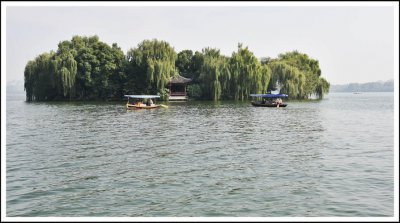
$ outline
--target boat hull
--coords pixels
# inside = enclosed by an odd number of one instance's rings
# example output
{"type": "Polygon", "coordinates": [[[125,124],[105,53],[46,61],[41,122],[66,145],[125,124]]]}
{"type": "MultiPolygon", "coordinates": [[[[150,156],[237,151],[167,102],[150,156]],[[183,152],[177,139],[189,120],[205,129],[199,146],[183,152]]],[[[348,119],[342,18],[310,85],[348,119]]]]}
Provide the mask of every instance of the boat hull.
{"type": "Polygon", "coordinates": [[[127,104],[126,107],[129,110],[147,109],[153,109],[161,107],[159,105],[155,105],[147,106],[148,105],[142,106],[144,105],[140,106],[131,104],[127,104]]]}
{"type": "Polygon", "coordinates": [[[265,104],[257,102],[251,102],[252,105],[258,107],[285,107],[288,105],[286,104],[279,104],[279,106],[275,103],[267,103],[265,104]]]}

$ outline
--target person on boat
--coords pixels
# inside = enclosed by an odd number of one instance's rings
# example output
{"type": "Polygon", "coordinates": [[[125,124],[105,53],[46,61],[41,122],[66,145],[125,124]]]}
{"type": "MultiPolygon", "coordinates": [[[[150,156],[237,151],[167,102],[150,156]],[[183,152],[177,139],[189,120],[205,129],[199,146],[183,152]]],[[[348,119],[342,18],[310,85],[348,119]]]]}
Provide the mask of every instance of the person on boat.
{"type": "Polygon", "coordinates": [[[146,106],[152,106],[154,104],[152,100],[150,99],[149,98],[146,102],[146,106]]]}
{"type": "Polygon", "coordinates": [[[274,103],[278,105],[281,104],[281,100],[282,99],[278,98],[274,100],[274,103]]]}

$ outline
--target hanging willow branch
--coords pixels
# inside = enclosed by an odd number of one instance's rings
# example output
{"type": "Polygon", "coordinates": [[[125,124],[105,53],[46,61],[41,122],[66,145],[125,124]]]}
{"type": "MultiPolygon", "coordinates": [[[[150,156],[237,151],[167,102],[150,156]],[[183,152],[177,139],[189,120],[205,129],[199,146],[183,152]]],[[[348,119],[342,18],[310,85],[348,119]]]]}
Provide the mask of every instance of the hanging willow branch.
{"type": "Polygon", "coordinates": [[[179,70],[192,79],[200,93],[201,97],[214,100],[227,99],[243,100],[248,98],[250,93],[264,93],[269,90],[280,89],[281,93],[287,93],[290,98],[305,99],[314,94],[321,99],[329,90],[329,82],[321,77],[321,70],[318,61],[296,51],[280,54],[276,59],[262,58],[260,62],[248,48],[239,43],[238,49],[229,57],[220,54],[220,50],[208,47],[199,52],[193,54],[191,50],[185,50],[179,53],[178,62],[176,51],[166,42],[155,39],[142,41],[137,47],[128,51],[126,57],[120,48],[115,44],[109,45],[100,41],[97,36],[88,37],[74,36],[71,41],[61,41],[56,52],[44,53],[27,63],[24,72],[26,99],[30,101],[34,100],[71,99],[106,99],[114,97],[120,98],[125,94],[133,93],[138,94],[159,93],[163,94],[167,92],[166,86],[172,77],[177,74],[179,70]]]}
{"type": "Polygon", "coordinates": [[[158,92],[163,90],[170,79],[173,76],[177,73],[175,63],[177,56],[176,52],[174,50],[167,42],[155,40],[146,40],[140,43],[137,48],[132,49],[128,51],[127,55],[127,59],[131,66],[140,71],[145,71],[147,81],[146,85],[151,87],[147,90],[154,92],[154,91],[158,92]]]}
{"type": "Polygon", "coordinates": [[[233,53],[230,62],[230,70],[232,74],[232,80],[231,84],[232,88],[232,92],[234,99],[238,100],[238,99],[242,100],[248,98],[250,93],[265,93],[270,80],[270,69],[266,66],[261,65],[260,61],[255,57],[253,53],[249,51],[248,47],[244,48],[243,49],[242,44],[238,44],[238,51],[233,53]]]}
{"type": "Polygon", "coordinates": [[[320,76],[321,72],[318,61],[310,58],[306,54],[302,54],[296,51],[295,51],[279,55],[278,59],[269,62],[268,65],[271,69],[272,73],[269,89],[280,88],[281,92],[288,94],[290,98],[305,99],[309,97],[313,94],[320,98],[329,91],[329,83],[320,76]]]}

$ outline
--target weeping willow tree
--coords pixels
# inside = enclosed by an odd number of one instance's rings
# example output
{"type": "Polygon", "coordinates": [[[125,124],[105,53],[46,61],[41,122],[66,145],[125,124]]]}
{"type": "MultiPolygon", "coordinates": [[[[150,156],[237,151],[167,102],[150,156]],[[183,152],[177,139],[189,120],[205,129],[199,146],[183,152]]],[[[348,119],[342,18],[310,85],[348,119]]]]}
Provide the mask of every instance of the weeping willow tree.
{"type": "Polygon", "coordinates": [[[229,91],[230,72],[229,67],[229,62],[227,57],[221,55],[219,50],[212,48],[204,48],[202,51],[203,55],[203,59],[200,71],[199,79],[203,94],[203,97],[214,100],[219,100],[223,94],[226,95],[229,91]]]}
{"type": "Polygon", "coordinates": [[[281,61],[274,61],[269,64],[272,71],[272,76],[271,81],[270,90],[275,90],[280,87],[280,92],[287,94],[292,98],[306,98],[307,96],[305,89],[305,80],[306,82],[305,76],[300,70],[281,61]]]}
{"type": "Polygon", "coordinates": [[[24,74],[26,95],[27,101],[38,100],[45,100],[52,99],[56,95],[56,91],[53,86],[55,86],[56,82],[54,63],[53,64],[54,56],[54,52],[44,53],[36,57],[34,61],[29,61],[25,68],[24,74]]]}
{"type": "Polygon", "coordinates": [[[323,95],[329,91],[329,83],[321,77],[321,70],[319,67],[319,61],[312,59],[307,55],[295,51],[282,54],[281,53],[277,59],[273,59],[268,62],[268,65],[272,70],[271,82],[268,88],[272,90],[280,88],[280,92],[288,94],[290,98],[302,99],[306,99],[315,94],[319,98],[323,98],[323,95]]]}
{"type": "Polygon", "coordinates": [[[35,88],[36,72],[36,63],[33,59],[32,61],[29,61],[25,67],[24,74],[24,89],[26,92],[26,100],[29,101],[33,101],[35,98],[35,96],[33,92],[35,88]]]}
{"type": "Polygon", "coordinates": [[[63,41],[58,44],[58,48],[56,52],[43,53],[27,63],[24,72],[26,96],[28,101],[37,100],[70,99],[101,99],[122,98],[124,94],[160,94],[165,97],[168,93],[166,88],[170,78],[179,72],[193,79],[192,85],[197,98],[216,100],[225,99],[243,100],[248,98],[250,93],[264,93],[268,90],[280,89],[281,93],[287,93],[291,98],[302,99],[308,98],[312,95],[322,98],[329,90],[329,82],[321,76],[321,71],[318,61],[296,51],[280,54],[277,59],[267,58],[262,58],[260,62],[248,48],[238,44],[238,49],[229,57],[222,55],[218,49],[212,48],[204,48],[201,52],[188,50],[181,51],[178,58],[174,49],[166,42],[155,39],[142,41],[137,47],[129,50],[126,57],[120,48],[114,43],[112,47],[105,43],[101,42],[97,36],[86,37],[74,36],[71,41],[63,41]]]}
{"type": "Polygon", "coordinates": [[[261,65],[260,61],[255,57],[253,53],[249,51],[248,47],[243,48],[242,44],[238,44],[238,51],[233,53],[230,59],[230,70],[232,75],[231,82],[231,93],[235,100],[242,100],[248,98],[249,94],[254,93],[262,93],[266,91],[268,86],[271,74],[270,68],[265,65],[261,65]]]}
{"type": "Polygon", "coordinates": [[[68,94],[70,98],[74,89],[75,79],[77,68],[76,62],[70,53],[65,53],[58,55],[52,52],[42,54],[36,57],[34,61],[29,61],[25,68],[24,77],[25,75],[25,88],[27,101],[38,100],[51,100],[62,94],[65,98],[68,94]]]}
{"type": "Polygon", "coordinates": [[[244,48],[239,43],[238,47],[238,51],[233,53],[231,57],[221,56],[219,49],[210,48],[206,48],[202,50],[203,57],[199,81],[202,88],[203,97],[214,100],[227,99],[244,100],[252,93],[259,93],[266,92],[271,75],[271,69],[266,65],[262,65],[259,60],[255,57],[253,53],[249,51],[248,47],[244,48]]]}
{"type": "Polygon", "coordinates": [[[57,72],[56,72],[60,84],[58,85],[62,90],[63,96],[65,97],[69,96],[70,100],[74,95],[75,83],[77,71],[77,63],[74,59],[73,55],[70,52],[66,51],[61,51],[60,50],[59,55],[55,56],[55,63],[54,63],[57,68],[57,72]]]}
{"type": "Polygon", "coordinates": [[[37,100],[70,99],[87,99],[121,97],[124,80],[124,65],[125,57],[121,49],[114,43],[112,47],[100,41],[97,36],[87,37],[74,36],[71,41],[63,41],[58,44],[58,48],[56,52],[44,53],[35,58],[35,60],[28,62],[24,70],[26,97],[28,101],[37,100]]]}
{"type": "Polygon", "coordinates": [[[321,99],[322,99],[325,93],[326,95],[329,91],[330,84],[326,79],[321,77],[320,79],[319,77],[318,85],[317,83],[315,94],[316,92],[316,96],[321,99]]]}
{"type": "Polygon", "coordinates": [[[142,86],[136,86],[136,90],[142,93],[148,93],[163,92],[171,77],[177,74],[175,63],[177,55],[174,49],[166,42],[154,39],[152,40],[145,40],[139,44],[136,48],[130,49],[127,53],[128,69],[131,71],[126,75],[130,78],[136,80],[136,84],[142,86]]]}

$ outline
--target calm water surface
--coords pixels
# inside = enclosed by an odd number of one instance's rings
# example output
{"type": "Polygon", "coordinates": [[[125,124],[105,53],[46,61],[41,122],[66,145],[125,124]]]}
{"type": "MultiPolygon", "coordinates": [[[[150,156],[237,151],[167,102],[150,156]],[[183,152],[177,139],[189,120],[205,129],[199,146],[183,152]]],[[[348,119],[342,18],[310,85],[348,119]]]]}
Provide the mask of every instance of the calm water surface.
{"type": "Polygon", "coordinates": [[[267,108],[253,107],[247,102],[203,102],[169,103],[169,109],[126,111],[123,102],[101,103],[63,102],[41,103],[26,103],[23,95],[7,95],[6,114],[6,215],[10,216],[122,216],[195,216],[199,217],[218,216],[269,217],[292,216],[358,216],[393,216],[394,194],[394,102],[393,93],[331,93],[325,100],[310,102],[289,102],[287,108],[267,108]]]}

